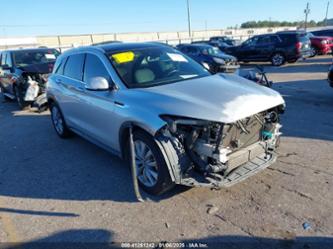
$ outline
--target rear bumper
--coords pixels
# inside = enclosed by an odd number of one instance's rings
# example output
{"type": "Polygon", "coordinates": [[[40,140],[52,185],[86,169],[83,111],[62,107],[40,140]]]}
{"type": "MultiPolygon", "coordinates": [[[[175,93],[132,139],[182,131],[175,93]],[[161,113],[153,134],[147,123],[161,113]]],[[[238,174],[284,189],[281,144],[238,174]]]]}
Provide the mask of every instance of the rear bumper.
{"type": "Polygon", "coordinates": [[[299,58],[307,58],[311,56],[311,51],[309,50],[307,51],[302,52],[299,54],[299,58]]]}

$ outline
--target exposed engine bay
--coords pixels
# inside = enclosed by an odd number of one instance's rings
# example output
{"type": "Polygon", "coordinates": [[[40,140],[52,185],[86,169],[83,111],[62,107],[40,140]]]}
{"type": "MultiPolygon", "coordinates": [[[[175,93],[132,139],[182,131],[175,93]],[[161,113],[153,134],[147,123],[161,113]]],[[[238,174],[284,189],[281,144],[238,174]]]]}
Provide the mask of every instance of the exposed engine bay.
{"type": "Polygon", "coordinates": [[[45,93],[46,91],[46,85],[48,78],[49,74],[47,73],[23,73],[21,77],[18,80],[17,84],[22,87],[18,88],[22,91],[22,96],[24,96],[24,100],[25,102],[29,102],[37,107],[42,111],[41,109],[47,108],[46,107],[47,101],[45,93]]]}
{"type": "MultiPolygon", "coordinates": [[[[256,160],[262,158],[262,162],[255,164],[261,168],[269,166],[275,159],[274,151],[279,144],[280,131],[279,116],[283,111],[283,107],[280,106],[275,108],[259,113],[230,124],[182,118],[169,117],[162,117],[169,124],[163,131],[163,136],[168,137],[179,158],[180,176],[180,183],[185,185],[194,186],[192,185],[219,187],[228,185],[232,185],[235,181],[228,179],[231,175],[242,167],[250,166],[256,160]]],[[[253,173],[258,171],[258,167],[251,167],[254,169],[248,171],[253,173]]],[[[242,178],[246,179],[249,175],[245,174],[242,178]]]]}

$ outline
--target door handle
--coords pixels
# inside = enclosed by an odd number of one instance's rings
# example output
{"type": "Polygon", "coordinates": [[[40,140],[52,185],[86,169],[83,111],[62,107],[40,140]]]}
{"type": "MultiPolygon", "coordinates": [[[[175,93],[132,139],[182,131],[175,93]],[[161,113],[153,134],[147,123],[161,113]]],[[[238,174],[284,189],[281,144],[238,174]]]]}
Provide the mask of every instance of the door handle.
{"type": "Polygon", "coordinates": [[[62,83],[62,80],[58,78],[54,81],[59,84],[62,83]]]}

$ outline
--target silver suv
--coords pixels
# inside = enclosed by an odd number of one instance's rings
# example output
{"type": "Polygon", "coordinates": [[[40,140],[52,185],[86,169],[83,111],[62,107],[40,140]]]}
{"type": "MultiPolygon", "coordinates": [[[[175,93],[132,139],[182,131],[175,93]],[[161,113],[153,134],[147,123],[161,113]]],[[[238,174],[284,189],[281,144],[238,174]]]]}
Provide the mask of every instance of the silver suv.
{"type": "Polygon", "coordinates": [[[129,126],[133,127],[133,134],[138,181],[145,191],[152,194],[159,194],[178,184],[190,186],[200,186],[219,187],[230,186],[267,167],[275,161],[276,157],[274,152],[279,142],[280,130],[279,117],[284,109],[284,101],[278,93],[268,88],[263,87],[235,75],[211,74],[204,68],[185,55],[168,46],[155,43],[120,43],[100,45],[75,49],[66,52],[57,59],[53,73],[49,78],[47,88],[47,95],[54,127],[59,136],[63,138],[67,137],[73,132],[108,150],[125,159],[129,159],[129,126]]]}

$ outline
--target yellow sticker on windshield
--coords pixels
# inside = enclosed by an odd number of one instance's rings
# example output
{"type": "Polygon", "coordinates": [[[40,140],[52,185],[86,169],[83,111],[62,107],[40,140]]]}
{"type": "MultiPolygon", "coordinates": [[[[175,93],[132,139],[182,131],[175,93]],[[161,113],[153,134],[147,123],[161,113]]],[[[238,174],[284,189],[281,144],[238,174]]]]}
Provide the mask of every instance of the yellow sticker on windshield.
{"type": "Polygon", "coordinates": [[[134,60],[135,54],[131,51],[126,51],[128,52],[123,52],[115,54],[112,55],[112,57],[115,61],[115,62],[119,64],[124,63],[130,62],[134,60]]]}

